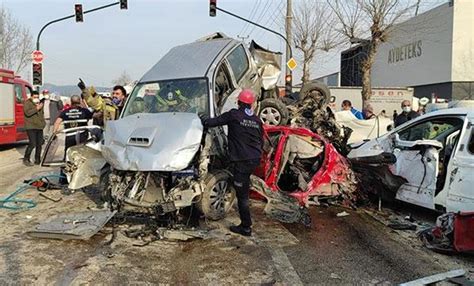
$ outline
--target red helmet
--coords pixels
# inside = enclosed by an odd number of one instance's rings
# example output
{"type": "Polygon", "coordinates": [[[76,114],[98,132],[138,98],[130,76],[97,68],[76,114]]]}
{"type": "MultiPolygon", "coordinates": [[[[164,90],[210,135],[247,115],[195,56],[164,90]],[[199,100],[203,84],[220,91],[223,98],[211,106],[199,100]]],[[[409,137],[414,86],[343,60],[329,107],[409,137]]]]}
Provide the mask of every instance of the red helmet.
{"type": "Polygon", "coordinates": [[[255,96],[252,90],[248,89],[245,89],[241,91],[238,97],[238,101],[251,105],[253,104],[255,100],[255,96]]]}

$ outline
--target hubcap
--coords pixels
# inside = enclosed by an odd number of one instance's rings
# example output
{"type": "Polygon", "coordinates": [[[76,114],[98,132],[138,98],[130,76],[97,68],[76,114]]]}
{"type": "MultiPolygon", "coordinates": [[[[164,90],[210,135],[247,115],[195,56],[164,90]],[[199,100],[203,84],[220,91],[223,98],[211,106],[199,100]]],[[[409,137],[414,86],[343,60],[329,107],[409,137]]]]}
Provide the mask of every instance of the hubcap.
{"type": "Polygon", "coordinates": [[[267,107],[261,110],[260,117],[263,122],[263,123],[271,125],[279,125],[279,124],[281,120],[281,115],[279,111],[275,108],[271,107],[267,107]]]}
{"type": "Polygon", "coordinates": [[[210,193],[210,205],[212,209],[219,212],[223,212],[227,209],[231,202],[231,193],[228,188],[228,182],[226,181],[220,181],[215,184],[210,193]]]}

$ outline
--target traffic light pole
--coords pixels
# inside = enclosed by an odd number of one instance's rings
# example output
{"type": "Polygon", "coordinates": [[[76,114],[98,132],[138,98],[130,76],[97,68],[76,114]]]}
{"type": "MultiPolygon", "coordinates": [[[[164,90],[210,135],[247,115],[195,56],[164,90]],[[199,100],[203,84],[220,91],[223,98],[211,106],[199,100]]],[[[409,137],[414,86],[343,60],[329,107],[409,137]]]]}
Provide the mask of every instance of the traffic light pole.
{"type": "MultiPolygon", "coordinates": [[[[285,42],[287,47],[287,51],[288,51],[287,55],[290,58],[294,57],[293,56],[292,49],[291,45],[286,37],[280,33],[254,22],[244,18],[231,12],[225,10],[216,6],[215,9],[229,15],[237,18],[244,21],[256,26],[267,31],[277,35],[282,38],[285,42]]],[[[288,74],[285,78],[285,95],[288,96],[292,93],[292,77],[290,73],[289,75],[289,80],[287,80],[287,78],[288,74]]]]}
{"type": "MultiPolygon", "coordinates": [[[[75,15],[68,15],[70,16],[63,17],[49,22],[44,25],[39,32],[37,37],[36,44],[36,50],[40,50],[40,38],[43,32],[46,28],[52,24],[66,20],[75,17],[75,15]]],[[[84,11],[83,14],[85,14],[93,12],[100,10],[120,4],[120,2],[115,2],[110,4],[109,4],[95,8],[88,10],[84,11]]]]}

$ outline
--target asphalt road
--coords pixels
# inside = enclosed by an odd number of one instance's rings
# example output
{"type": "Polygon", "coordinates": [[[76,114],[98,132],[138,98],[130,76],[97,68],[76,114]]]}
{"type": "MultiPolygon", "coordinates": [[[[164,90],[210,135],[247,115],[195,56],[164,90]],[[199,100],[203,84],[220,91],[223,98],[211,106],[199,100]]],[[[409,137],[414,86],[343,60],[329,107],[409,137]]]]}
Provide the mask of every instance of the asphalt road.
{"type": "MultiPolygon", "coordinates": [[[[65,241],[29,238],[24,232],[53,215],[94,209],[96,205],[82,191],[66,197],[55,190],[47,193],[61,198],[57,203],[41,198],[34,189],[20,195],[35,200],[38,206],[30,210],[13,212],[1,209],[0,221],[2,228],[0,235],[0,285],[30,284],[41,285],[86,285],[90,284],[119,285],[137,284],[142,285],[162,284],[235,285],[243,284],[274,285],[390,285],[453,269],[462,268],[473,272],[474,260],[472,256],[448,256],[437,254],[423,248],[411,231],[393,231],[366,213],[364,209],[351,211],[336,207],[312,207],[310,211],[313,222],[310,228],[299,225],[282,225],[263,216],[262,203],[254,202],[252,209],[255,218],[254,235],[251,239],[231,234],[226,230],[229,225],[238,221],[235,211],[225,220],[217,222],[201,222],[202,226],[209,229],[206,239],[183,242],[169,241],[157,241],[142,247],[143,242],[123,235],[126,225],[119,227],[117,236],[110,246],[106,244],[111,238],[110,227],[87,241],[65,241]],[[340,217],[335,215],[346,210],[350,216],[340,217]]],[[[0,197],[12,192],[21,181],[41,172],[51,172],[37,167],[24,168],[20,160],[24,146],[0,147],[0,197]]],[[[422,216],[427,220],[434,219],[431,215],[422,216]]]]}

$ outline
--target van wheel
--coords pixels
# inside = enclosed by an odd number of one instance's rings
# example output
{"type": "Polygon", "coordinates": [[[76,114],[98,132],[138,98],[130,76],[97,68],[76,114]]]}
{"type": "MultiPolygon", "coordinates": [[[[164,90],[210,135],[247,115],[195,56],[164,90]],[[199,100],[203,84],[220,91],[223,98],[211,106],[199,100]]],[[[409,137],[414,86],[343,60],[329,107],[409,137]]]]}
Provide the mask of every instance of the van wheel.
{"type": "Polygon", "coordinates": [[[279,99],[268,98],[261,101],[259,110],[258,115],[264,124],[273,125],[284,125],[288,123],[289,114],[288,110],[285,104],[279,99]]]}
{"type": "Polygon", "coordinates": [[[206,178],[203,181],[203,192],[200,200],[197,204],[198,209],[205,215],[205,217],[211,220],[219,220],[224,218],[232,206],[236,196],[235,190],[232,185],[231,176],[227,172],[221,171],[215,171],[207,174],[206,178]]]}

